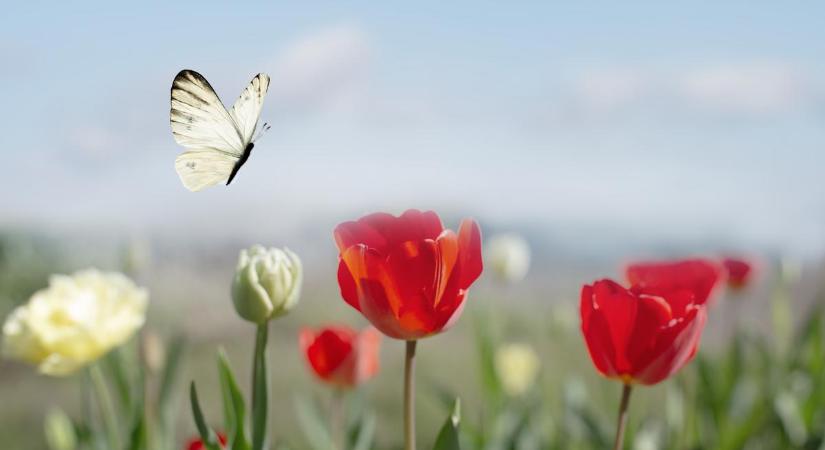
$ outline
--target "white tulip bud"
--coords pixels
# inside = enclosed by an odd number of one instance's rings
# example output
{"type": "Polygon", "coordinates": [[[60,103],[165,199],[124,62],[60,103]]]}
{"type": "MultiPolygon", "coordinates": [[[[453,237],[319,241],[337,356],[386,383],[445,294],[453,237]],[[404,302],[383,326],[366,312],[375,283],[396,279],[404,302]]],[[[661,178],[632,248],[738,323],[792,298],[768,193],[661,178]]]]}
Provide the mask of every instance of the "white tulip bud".
{"type": "Polygon", "coordinates": [[[260,324],[285,314],[294,307],[299,298],[303,275],[301,262],[297,255],[287,249],[265,248],[257,245],[241,251],[231,290],[233,302],[237,312],[243,319],[260,324]]]}
{"type": "Polygon", "coordinates": [[[531,256],[530,253],[530,248],[526,240],[520,236],[515,234],[503,234],[492,237],[488,242],[487,247],[484,253],[486,257],[487,266],[492,268],[495,274],[499,276],[502,280],[509,282],[516,282],[524,279],[529,269],[531,256]]]}

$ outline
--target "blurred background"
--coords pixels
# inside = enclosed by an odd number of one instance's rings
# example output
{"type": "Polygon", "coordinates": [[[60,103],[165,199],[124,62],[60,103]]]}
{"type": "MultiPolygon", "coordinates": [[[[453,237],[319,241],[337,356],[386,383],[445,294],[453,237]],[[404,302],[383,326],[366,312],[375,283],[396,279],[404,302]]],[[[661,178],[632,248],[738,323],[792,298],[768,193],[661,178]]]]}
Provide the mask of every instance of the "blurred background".
{"type": "MultiPolygon", "coordinates": [[[[525,281],[506,287],[486,274],[471,294],[467,311],[454,330],[421,343],[421,379],[432,379],[420,402],[421,436],[434,436],[445,413],[436,391],[460,392],[471,410],[482,409],[475,328],[488,319],[500,342],[528,342],[542,355],[542,384],[553,400],[558,386],[573,378],[595,388],[593,402],[617,402],[618,388],[596,377],[578,333],[577,298],[580,285],[604,276],[619,277],[621,264],[640,258],[738,255],[757,262],[759,278],[735,305],[723,302],[709,324],[704,350],[725,349],[735,328],[771,336],[776,320],[771,310],[783,266],[793,319],[801,321],[818,293],[825,242],[825,125],[825,44],[821,5],[738,2],[575,4],[420,1],[409,5],[374,2],[259,3],[244,5],[221,2],[92,2],[6,4],[0,22],[0,82],[4,172],[0,200],[0,318],[47,283],[48,274],[90,267],[128,271],[152,292],[148,329],[165,336],[185,335],[189,344],[183,378],[214,386],[213,351],[223,344],[239,368],[251,357],[252,332],[234,315],[228,293],[238,250],[255,243],[290,247],[304,259],[307,280],[300,308],[273,325],[274,434],[304,449],[291,406],[296,392],[324,394],[305,368],[296,344],[298,327],[333,322],[362,325],[365,321],[338,296],[332,230],[337,223],[379,210],[398,213],[408,208],[436,209],[450,228],[466,215],[478,219],[486,236],[506,231],[526,237],[533,259],[525,281]],[[172,163],[180,150],[169,128],[169,89],[174,75],[185,67],[205,74],[225,103],[231,104],[257,71],[273,77],[261,120],[272,125],[232,185],[190,194],[179,182],[172,163]]],[[[76,405],[74,381],[37,377],[31,368],[0,361],[0,434],[12,449],[42,449],[41,417],[52,404],[76,405]]],[[[384,340],[382,373],[362,393],[380,413],[376,449],[397,446],[402,343],[384,340]]],[[[181,388],[180,440],[193,431],[181,388]]],[[[217,415],[218,394],[203,387],[205,402],[217,415]]]]}

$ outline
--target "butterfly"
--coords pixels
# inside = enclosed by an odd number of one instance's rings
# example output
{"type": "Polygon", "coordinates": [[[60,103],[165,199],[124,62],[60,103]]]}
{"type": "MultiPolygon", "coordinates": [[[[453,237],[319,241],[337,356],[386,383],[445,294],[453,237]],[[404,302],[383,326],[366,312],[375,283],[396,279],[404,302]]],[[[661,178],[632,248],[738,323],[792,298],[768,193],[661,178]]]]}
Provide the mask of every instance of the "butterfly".
{"type": "Polygon", "coordinates": [[[170,117],[172,133],[176,142],[187,150],[176,158],[175,168],[184,186],[191,191],[199,191],[207,187],[224,182],[229,185],[250,156],[255,140],[270,127],[265,123],[256,136],[259,118],[270,80],[266,74],[260,73],[254,77],[231,108],[227,110],[207,80],[200,74],[191,70],[183,70],[175,76],[171,89],[171,106],[170,117]]]}

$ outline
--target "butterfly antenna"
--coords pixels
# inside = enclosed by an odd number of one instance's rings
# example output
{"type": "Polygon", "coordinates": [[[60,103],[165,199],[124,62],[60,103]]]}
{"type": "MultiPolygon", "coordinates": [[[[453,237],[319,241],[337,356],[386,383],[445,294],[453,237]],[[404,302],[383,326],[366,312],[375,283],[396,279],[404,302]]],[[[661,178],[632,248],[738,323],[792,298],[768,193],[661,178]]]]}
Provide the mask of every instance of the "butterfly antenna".
{"type": "Polygon", "coordinates": [[[259,130],[257,134],[252,141],[253,142],[257,141],[260,137],[268,131],[271,127],[268,123],[265,122],[259,130]]]}

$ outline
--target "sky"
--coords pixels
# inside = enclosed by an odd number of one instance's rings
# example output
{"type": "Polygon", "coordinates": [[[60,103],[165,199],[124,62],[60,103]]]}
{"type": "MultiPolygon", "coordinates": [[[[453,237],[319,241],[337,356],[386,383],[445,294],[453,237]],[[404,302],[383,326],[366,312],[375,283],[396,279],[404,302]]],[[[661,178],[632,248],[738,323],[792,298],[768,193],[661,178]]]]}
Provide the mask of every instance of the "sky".
{"type": "Polygon", "coordinates": [[[821,25],[825,5],[800,2],[791,7],[775,2],[691,2],[689,6],[655,2],[520,2],[289,2],[92,2],[18,2],[5,6],[0,25],[0,92],[7,105],[0,112],[3,134],[0,224],[40,227],[104,227],[222,235],[292,226],[323,216],[345,219],[376,210],[399,211],[411,207],[475,215],[497,224],[536,223],[599,230],[623,229],[666,239],[700,239],[711,234],[735,237],[737,243],[811,255],[825,252],[825,29],[821,25]],[[261,119],[272,125],[232,185],[191,194],[181,186],[172,164],[180,149],[169,129],[169,89],[175,74],[184,67],[201,72],[230,105],[256,72],[267,72],[273,80],[261,119]]]}

